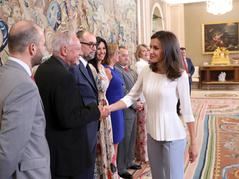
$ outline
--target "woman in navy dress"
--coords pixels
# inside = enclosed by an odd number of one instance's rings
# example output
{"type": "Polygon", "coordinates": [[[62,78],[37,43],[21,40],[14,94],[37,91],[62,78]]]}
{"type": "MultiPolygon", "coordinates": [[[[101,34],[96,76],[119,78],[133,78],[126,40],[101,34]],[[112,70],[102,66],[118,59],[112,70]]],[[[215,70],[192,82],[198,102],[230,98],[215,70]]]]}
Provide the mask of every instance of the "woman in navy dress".
{"type": "MultiPolygon", "coordinates": [[[[115,69],[114,66],[118,61],[118,45],[116,44],[108,44],[108,57],[107,59],[103,61],[103,63],[105,67],[106,73],[110,81],[109,86],[106,92],[106,96],[109,103],[110,104],[114,103],[123,97],[124,95],[123,90],[124,92],[124,82],[120,72],[115,69]]],[[[115,151],[116,156],[115,154],[114,164],[116,164],[117,154],[117,150],[119,142],[123,139],[124,135],[124,118],[122,109],[111,113],[111,118],[113,133],[113,140],[115,151]]]]}

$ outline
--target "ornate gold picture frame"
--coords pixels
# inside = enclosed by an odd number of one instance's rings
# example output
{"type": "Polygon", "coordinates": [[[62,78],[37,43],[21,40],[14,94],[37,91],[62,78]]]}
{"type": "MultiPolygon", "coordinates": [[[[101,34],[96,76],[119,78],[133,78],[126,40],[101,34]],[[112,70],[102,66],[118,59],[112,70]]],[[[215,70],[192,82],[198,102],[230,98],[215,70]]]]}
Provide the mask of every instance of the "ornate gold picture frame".
{"type": "Polygon", "coordinates": [[[225,47],[231,53],[239,53],[239,22],[232,22],[231,23],[227,23],[207,24],[202,24],[202,46],[203,54],[211,54],[215,51],[217,47],[225,47]]]}

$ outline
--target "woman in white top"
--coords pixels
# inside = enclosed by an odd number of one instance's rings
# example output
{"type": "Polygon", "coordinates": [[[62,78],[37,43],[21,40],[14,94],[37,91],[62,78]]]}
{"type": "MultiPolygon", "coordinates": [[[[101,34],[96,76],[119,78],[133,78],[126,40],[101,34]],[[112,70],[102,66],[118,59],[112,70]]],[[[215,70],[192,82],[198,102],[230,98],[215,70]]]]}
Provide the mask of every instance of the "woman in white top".
{"type": "MultiPolygon", "coordinates": [[[[146,162],[148,161],[147,144],[147,140],[146,121],[146,113],[145,100],[143,96],[142,94],[140,97],[140,104],[138,101],[138,104],[142,107],[137,109],[137,129],[136,146],[137,150],[135,152],[136,159],[137,161],[146,162]]],[[[143,69],[144,67],[149,66],[149,49],[147,45],[143,44],[139,44],[136,49],[135,55],[136,61],[135,65],[137,74],[139,75],[143,69]]]]}
{"type": "Polygon", "coordinates": [[[135,64],[136,70],[138,74],[141,72],[144,67],[149,65],[149,50],[147,46],[148,45],[143,44],[139,44],[141,45],[138,45],[135,53],[136,62],[135,64]]]}
{"type": "Polygon", "coordinates": [[[109,106],[109,110],[112,111],[128,107],[139,98],[142,91],[147,105],[147,120],[146,124],[148,135],[148,146],[149,160],[153,179],[183,179],[184,171],[184,154],[186,142],[186,134],[183,121],[187,123],[190,138],[189,149],[189,159],[191,163],[197,158],[197,151],[195,138],[194,119],[191,107],[188,78],[186,72],[181,68],[180,49],[178,41],[176,37],[173,33],[166,31],[160,31],[152,35],[150,46],[150,66],[143,69],[139,76],[137,81],[129,94],[119,101],[109,106]],[[183,122],[178,116],[176,110],[176,105],[179,98],[181,102],[183,122]]]}

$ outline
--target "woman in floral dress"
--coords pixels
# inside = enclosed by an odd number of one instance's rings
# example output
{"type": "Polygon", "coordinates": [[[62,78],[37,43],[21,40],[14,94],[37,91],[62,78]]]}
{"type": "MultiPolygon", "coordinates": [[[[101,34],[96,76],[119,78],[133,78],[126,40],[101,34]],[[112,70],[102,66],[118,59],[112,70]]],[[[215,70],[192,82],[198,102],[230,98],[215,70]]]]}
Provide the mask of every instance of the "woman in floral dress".
{"type": "MultiPolygon", "coordinates": [[[[100,179],[116,179],[118,175],[117,176],[116,168],[112,161],[114,157],[114,149],[113,140],[112,127],[111,120],[110,116],[103,120],[102,120],[100,124],[100,128],[98,134],[97,150],[96,167],[95,178],[100,179]]],[[[109,85],[109,80],[105,72],[105,68],[104,67],[101,63],[104,59],[108,57],[108,53],[107,44],[105,40],[100,37],[97,37],[97,44],[98,44],[97,48],[96,57],[92,60],[90,62],[92,65],[92,71],[95,78],[99,94],[99,102],[103,105],[108,105],[108,102],[106,98],[106,91],[109,85]]]]}
{"type": "MultiPolygon", "coordinates": [[[[148,161],[147,142],[146,120],[146,107],[145,100],[143,94],[142,94],[140,98],[140,101],[142,106],[137,112],[137,129],[136,148],[137,148],[136,153],[136,160],[142,162],[146,162],[148,161]]],[[[149,57],[149,48],[144,44],[140,44],[139,46],[138,44],[135,54],[136,59],[136,63],[135,65],[137,74],[139,75],[143,69],[144,68],[147,66],[149,66],[149,61],[148,63],[149,57]]]]}

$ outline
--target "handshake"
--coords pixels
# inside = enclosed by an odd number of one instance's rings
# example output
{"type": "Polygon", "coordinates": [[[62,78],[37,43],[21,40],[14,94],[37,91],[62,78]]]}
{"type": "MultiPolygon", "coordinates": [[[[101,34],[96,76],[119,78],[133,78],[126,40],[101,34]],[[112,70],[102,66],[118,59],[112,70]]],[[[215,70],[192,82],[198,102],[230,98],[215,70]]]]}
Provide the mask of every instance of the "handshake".
{"type": "Polygon", "coordinates": [[[110,112],[110,107],[105,100],[101,100],[98,106],[100,113],[100,120],[104,119],[109,116],[111,111],[110,112]]]}

